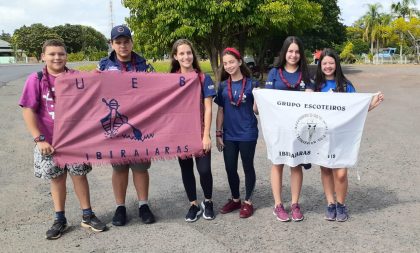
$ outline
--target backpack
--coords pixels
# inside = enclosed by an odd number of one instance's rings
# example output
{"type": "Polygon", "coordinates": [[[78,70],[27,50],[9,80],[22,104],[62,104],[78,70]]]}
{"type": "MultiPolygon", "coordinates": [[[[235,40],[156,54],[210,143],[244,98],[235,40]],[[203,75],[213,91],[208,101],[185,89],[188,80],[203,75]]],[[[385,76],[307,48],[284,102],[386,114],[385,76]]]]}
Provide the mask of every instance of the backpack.
{"type": "Polygon", "coordinates": [[[37,74],[38,80],[41,81],[43,76],[43,72],[42,71],[38,71],[37,74]]]}
{"type": "MultiPolygon", "coordinates": [[[[41,83],[43,76],[43,71],[38,71],[37,74],[38,83],[41,89],[41,83]]],[[[40,88],[39,97],[39,101],[42,101],[42,92],[40,88]]]]}
{"type": "MultiPolygon", "coordinates": [[[[37,74],[37,78],[39,83],[40,89],[41,87],[41,83],[43,76],[43,71],[38,71],[37,74]]],[[[39,100],[40,101],[42,101],[42,91],[40,91],[39,100]]],[[[51,93],[50,87],[47,88],[50,90],[51,93]]],[[[54,96],[53,99],[54,101],[54,96]]]]}

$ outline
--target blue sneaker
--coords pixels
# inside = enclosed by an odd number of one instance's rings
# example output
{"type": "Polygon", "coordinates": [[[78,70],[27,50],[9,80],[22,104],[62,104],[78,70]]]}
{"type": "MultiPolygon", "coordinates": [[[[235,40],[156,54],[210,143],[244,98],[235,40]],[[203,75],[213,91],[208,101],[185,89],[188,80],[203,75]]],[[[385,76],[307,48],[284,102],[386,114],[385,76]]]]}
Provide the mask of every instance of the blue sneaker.
{"type": "Polygon", "coordinates": [[[188,212],[185,218],[185,221],[188,222],[195,222],[202,213],[202,211],[200,207],[195,205],[196,204],[192,204],[190,207],[188,212]]]}
{"type": "Polygon", "coordinates": [[[55,220],[52,226],[46,233],[46,239],[51,240],[57,239],[61,237],[62,233],[68,228],[67,222],[65,221],[59,220],[55,220]]]}
{"type": "Polygon", "coordinates": [[[327,206],[325,216],[325,220],[331,221],[335,221],[336,219],[337,213],[336,204],[331,204],[327,206]]]}
{"type": "Polygon", "coordinates": [[[209,220],[213,220],[215,217],[213,207],[213,202],[209,200],[201,202],[201,209],[203,210],[202,215],[204,219],[209,220]]]}
{"type": "Polygon", "coordinates": [[[346,206],[337,202],[336,209],[337,210],[336,221],[341,222],[343,222],[347,220],[348,218],[348,212],[346,206]]]}

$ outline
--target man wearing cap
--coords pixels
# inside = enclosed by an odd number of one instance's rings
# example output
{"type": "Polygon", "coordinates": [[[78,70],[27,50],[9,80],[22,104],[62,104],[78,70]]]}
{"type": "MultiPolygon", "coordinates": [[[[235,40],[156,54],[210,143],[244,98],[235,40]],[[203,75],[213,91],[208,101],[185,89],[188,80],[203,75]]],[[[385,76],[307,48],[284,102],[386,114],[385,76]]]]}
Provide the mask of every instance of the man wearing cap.
{"type": "MultiPolygon", "coordinates": [[[[145,224],[155,223],[155,218],[148,205],[149,175],[148,170],[151,165],[150,161],[146,163],[123,165],[113,165],[112,185],[116,203],[116,210],[111,223],[116,226],[125,226],[127,218],[125,203],[126,194],[129,176],[129,168],[131,168],[133,176],[133,181],[137,194],[139,206],[139,216],[145,224]]],[[[100,60],[97,69],[101,71],[125,71],[148,72],[153,71],[153,67],[147,63],[144,58],[133,52],[133,42],[130,29],[123,25],[118,25],[111,29],[111,45],[113,50],[109,56],[100,60]]]]}

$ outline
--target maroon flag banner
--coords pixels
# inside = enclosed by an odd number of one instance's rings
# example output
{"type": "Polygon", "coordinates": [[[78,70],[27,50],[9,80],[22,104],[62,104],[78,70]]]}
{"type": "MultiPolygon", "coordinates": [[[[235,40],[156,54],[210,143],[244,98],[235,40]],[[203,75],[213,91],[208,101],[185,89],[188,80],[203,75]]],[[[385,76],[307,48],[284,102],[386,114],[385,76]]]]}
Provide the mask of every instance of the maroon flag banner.
{"type": "Polygon", "coordinates": [[[173,74],[122,72],[102,72],[100,73],[85,73],[67,74],[55,80],[56,98],[53,143],[55,150],[54,160],[59,167],[68,164],[122,164],[135,163],[158,159],[168,159],[198,155],[202,152],[201,136],[200,101],[201,87],[197,73],[185,74],[173,74]]]}

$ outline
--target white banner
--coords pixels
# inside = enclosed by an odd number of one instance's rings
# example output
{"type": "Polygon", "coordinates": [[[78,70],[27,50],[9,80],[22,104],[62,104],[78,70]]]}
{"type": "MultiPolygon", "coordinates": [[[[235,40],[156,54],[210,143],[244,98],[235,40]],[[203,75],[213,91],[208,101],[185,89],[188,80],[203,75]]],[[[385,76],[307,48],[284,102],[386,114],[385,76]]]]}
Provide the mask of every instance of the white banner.
{"type": "Polygon", "coordinates": [[[296,166],[303,163],[311,163],[331,168],[348,168],[356,165],[364,124],[371,99],[374,94],[362,93],[305,92],[286,91],[267,89],[255,89],[254,94],[259,111],[264,139],[267,147],[268,159],[275,164],[285,164],[291,166],[296,166]]]}

